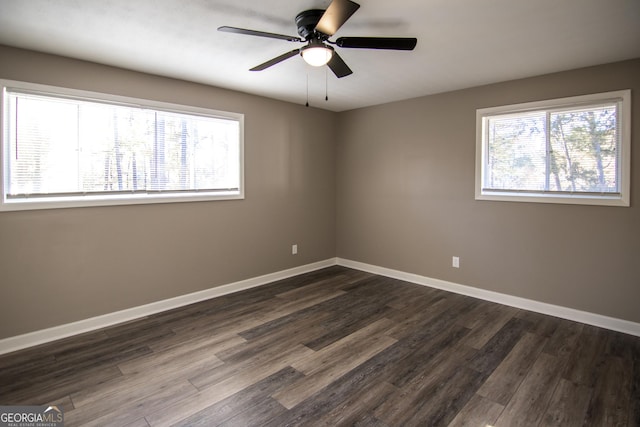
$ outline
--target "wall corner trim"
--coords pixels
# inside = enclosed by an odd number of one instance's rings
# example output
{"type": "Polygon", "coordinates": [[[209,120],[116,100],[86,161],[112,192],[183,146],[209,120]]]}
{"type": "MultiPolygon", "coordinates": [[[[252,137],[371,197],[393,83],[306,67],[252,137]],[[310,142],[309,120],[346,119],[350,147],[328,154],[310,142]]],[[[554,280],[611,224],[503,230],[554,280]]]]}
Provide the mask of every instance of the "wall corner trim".
{"type": "Polygon", "coordinates": [[[595,326],[636,336],[640,336],[640,324],[629,321],[542,302],[464,285],[383,267],[337,257],[337,265],[355,269],[416,284],[443,290],[505,305],[595,326]]]}
{"type": "Polygon", "coordinates": [[[16,336],[0,339],[0,355],[79,334],[84,333],[158,313],[217,297],[268,284],[280,280],[332,266],[337,264],[336,257],[325,260],[227,284],[188,294],[110,313],[16,336]]]}

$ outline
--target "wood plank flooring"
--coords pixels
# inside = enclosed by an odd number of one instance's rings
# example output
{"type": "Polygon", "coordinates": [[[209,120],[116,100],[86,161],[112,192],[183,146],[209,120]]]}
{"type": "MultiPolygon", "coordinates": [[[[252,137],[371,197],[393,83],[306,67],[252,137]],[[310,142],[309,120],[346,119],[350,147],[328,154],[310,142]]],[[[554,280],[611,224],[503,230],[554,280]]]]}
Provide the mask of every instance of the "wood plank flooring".
{"type": "Polygon", "coordinates": [[[279,426],[307,425],[330,426],[640,426],[640,338],[336,266],[71,338],[0,356],[0,405],[33,405],[58,404],[64,408],[66,426],[279,426]]]}

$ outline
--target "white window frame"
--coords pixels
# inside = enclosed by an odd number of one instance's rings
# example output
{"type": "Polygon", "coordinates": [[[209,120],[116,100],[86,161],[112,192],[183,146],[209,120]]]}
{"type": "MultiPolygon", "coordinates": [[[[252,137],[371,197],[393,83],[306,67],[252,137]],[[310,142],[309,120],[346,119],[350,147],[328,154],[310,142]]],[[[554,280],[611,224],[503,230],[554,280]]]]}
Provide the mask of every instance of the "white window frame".
{"type": "Polygon", "coordinates": [[[630,206],[631,138],[631,89],[601,93],[510,105],[486,108],[476,110],[476,157],[475,200],[481,200],[520,202],[573,204],[612,206],[630,206]],[[619,107],[617,112],[619,124],[618,167],[618,182],[620,193],[609,193],[595,194],[591,193],[529,192],[505,191],[483,189],[483,185],[487,171],[488,151],[488,119],[493,116],[508,114],[594,105],[613,101],[619,102],[619,107]]]}
{"type": "Polygon", "coordinates": [[[1,100],[0,105],[0,178],[0,211],[8,211],[42,209],[120,205],[168,203],[244,199],[244,115],[239,113],[225,112],[211,109],[130,97],[16,81],[0,79],[1,100]],[[8,151],[7,146],[9,140],[8,127],[5,122],[8,118],[7,90],[35,93],[53,97],[68,98],[138,108],[142,108],[165,112],[235,120],[239,125],[239,190],[219,191],[190,191],[171,193],[139,193],[111,195],[107,194],[76,196],[59,196],[16,199],[6,199],[5,183],[10,179],[4,161],[8,151]]]}

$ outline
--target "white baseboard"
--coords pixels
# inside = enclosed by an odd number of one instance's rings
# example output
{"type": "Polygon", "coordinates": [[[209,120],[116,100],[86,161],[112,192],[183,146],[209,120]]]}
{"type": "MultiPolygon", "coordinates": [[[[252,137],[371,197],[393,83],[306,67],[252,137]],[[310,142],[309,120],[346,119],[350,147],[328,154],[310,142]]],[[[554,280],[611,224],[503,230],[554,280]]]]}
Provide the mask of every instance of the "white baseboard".
{"type": "Polygon", "coordinates": [[[341,258],[332,258],[326,260],[228,284],[189,294],[78,321],[3,339],[0,340],[0,355],[52,341],[118,324],[209,299],[271,283],[280,280],[331,266],[338,265],[409,282],[536,312],[583,323],[621,332],[640,337],[640,323],[633,322],[569,308],[486,290],[428,277],[341,258]]]}
{"type": "Polygon", "coordinates": [[[341,258],[337,258],[337,264],[346,267],[426,286],[502,304],[578,322],[600,327],[640,337],[640,323],[638,323],[574,309],[510,295],[459,284],[410,273],[341,258]]]}
{"type": "Polygon", "coordinates": [[[232,293],[267,284],[283,279],[336,265],[338,259],[332,258],[326,260],[260,276],[184,295],[86,319],[0,340],[0,354],[7,353],[75,335],[133,320],[161,312],[232,293]]]}

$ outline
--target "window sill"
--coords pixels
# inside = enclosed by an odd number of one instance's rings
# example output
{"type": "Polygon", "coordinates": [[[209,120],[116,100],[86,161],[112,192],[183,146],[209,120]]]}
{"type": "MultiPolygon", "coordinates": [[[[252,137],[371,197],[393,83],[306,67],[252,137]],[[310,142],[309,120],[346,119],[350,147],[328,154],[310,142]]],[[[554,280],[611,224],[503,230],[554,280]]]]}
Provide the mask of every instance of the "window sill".
{"type": "Polygon", "coordinates": [[[520,193],[493,191],[489,192],[476,192],[475,200],[513,202],[545,203],[558,204],[589,205],[604,206],[630,207],[630,201],[617,194],[608,196],[600,196],[573,194],[572,195],[562,194],[520,193]]]}
{"type": "Polygon", "coordinates": [[[85,196],[81,198],[62,198],[58,197],[52,198],[40,197],[31,199],[5,200],[0,204],[0,211],[10,211],[33,210],[87,207],[131,205],[173,203],[233,200],[244,199],[244,194],[239,191],[229,191],[227,192],[203,193],[199,194],[187,195],[182,194],[176,195],[155,195],[149,194],[142,196],[138,194],[135,195],[101,196],[85,196]]]}

